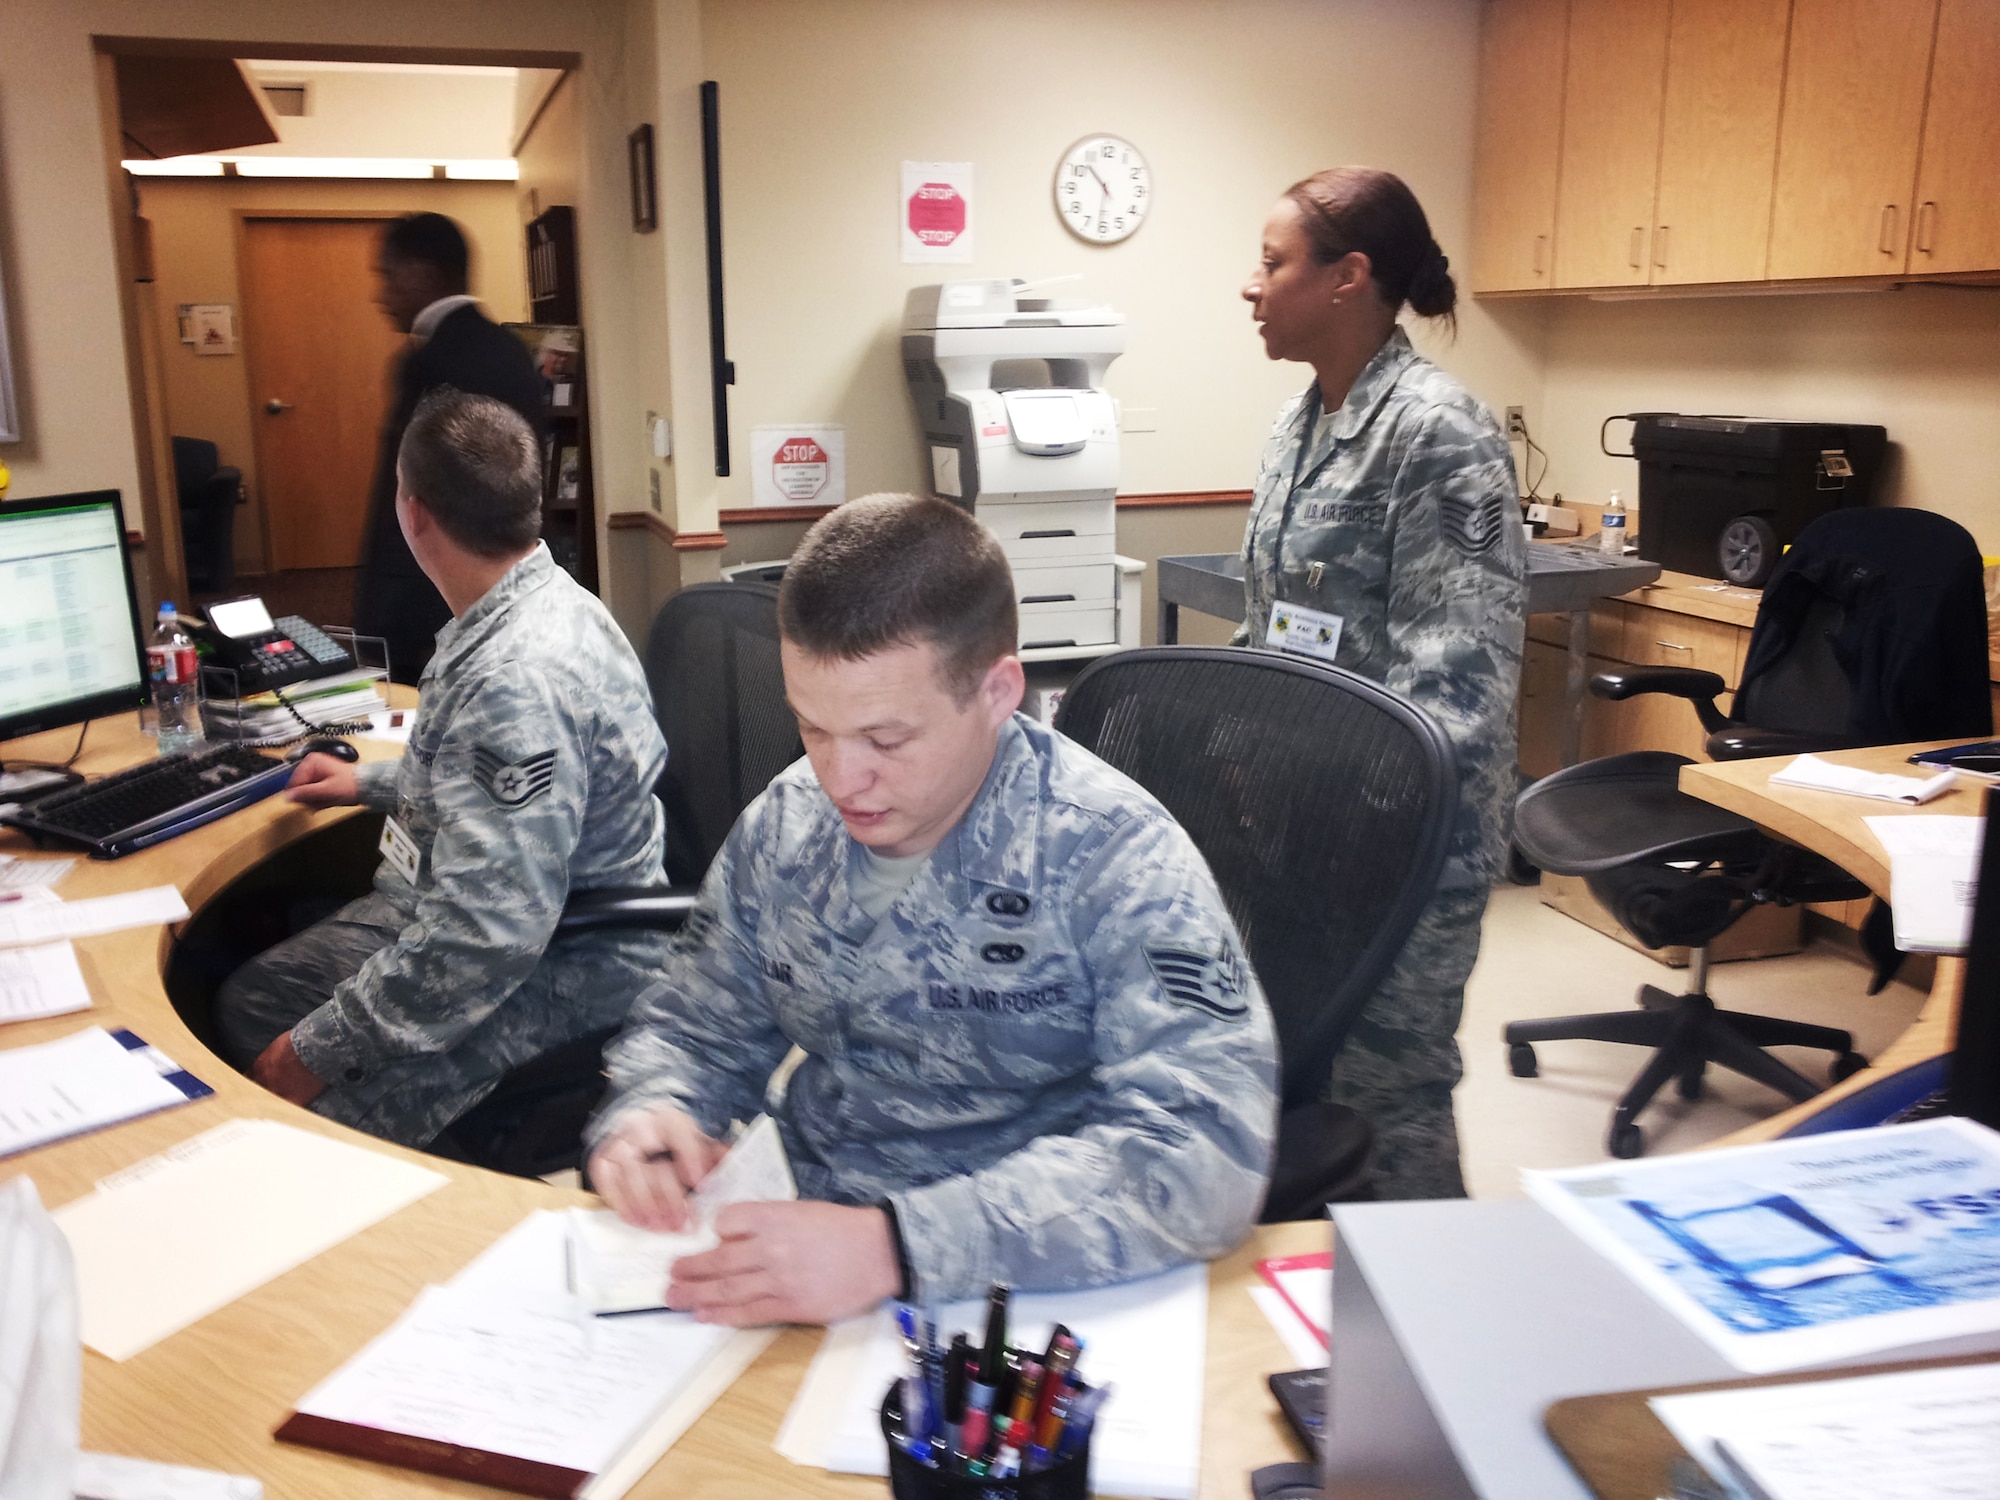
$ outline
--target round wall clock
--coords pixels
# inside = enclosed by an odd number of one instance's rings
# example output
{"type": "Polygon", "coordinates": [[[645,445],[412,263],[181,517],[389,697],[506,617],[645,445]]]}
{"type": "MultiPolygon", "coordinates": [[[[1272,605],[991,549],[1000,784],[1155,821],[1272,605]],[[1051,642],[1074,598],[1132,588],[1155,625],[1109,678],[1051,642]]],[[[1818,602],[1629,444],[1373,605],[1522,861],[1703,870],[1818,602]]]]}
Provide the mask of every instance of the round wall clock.
{"type": "Polygon", "coordinates": [[[1091,243],[1106,244],[1122,241],[1138,230],[1150,206],[1151,186],[1149,169],[1141,153],[1130,143],[1112,134],[1094,134],[1074,144],[1059,161],[1054,184],[1054,204],[1059,218],[1078,237],[1091,243]]]}

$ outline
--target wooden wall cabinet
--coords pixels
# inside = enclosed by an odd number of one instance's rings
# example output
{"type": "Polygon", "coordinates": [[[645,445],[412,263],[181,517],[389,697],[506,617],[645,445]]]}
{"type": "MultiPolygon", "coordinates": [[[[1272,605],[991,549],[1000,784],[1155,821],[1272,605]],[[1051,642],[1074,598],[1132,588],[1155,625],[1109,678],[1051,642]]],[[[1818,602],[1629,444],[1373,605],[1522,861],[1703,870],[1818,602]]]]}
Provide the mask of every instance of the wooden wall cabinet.
{"type": "Polygon", "coordinates": [[[1472,284],[1475,293],[1707,286],[1744,288],[1777,281],[1889,281],[1917,277],[2000,278],[2000,0],[1503,0],[1488,0],[1484,17],[1472,284]]]}
{"type": "Polygon", "coordinates": [[[1769,275],[1774,279],[1807,279],[1898,274],[1907,268],[1915,183],[1938,0],[1794,0],[1774,203],[1769,275]]]}
{"type": "Polygon", "coordinates": [[[1562,123],[1566,33],[1570,0],[1489,0],[1483,24],[1475,174],[1473,287],[1484,290],[1546,290],[1551,284],[1562,123]]]}

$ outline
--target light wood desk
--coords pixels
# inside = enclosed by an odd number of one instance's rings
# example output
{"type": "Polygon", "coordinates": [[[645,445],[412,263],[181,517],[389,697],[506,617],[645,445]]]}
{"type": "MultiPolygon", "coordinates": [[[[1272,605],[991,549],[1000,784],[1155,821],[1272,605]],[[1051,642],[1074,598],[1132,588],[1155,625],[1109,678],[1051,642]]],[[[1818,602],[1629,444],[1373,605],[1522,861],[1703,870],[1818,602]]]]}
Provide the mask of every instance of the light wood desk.
{"type": "MultiPolygon", "coordinates": [[[[1983,786],[1969,777],[1942,796],[1920,807],[1769,784],[1769,776],[1791,760],[1791,756],[1683,766],[1680,775],[1681,789],[1750,819],[1772,834],[1826,856],[1886,900],[1891,876],[1883,851],[1862,820],[1872,816],[1981,814],[1983,786]]],[[[1728,1144],[1771,1139],[1833,1102],[1875,1082],[1885,1074],[1946,1053],[1952,1047],[1963,978],[1963,960],[1942,956],[1937,962],[1933,987],[1915,1022],[1863,1070],[1817,1096],[1727,1137],[1728,1144]]],[[[1827,752],[1823,759],[1876,771],[1917,774],[1906,757],[1932,744],[1827,752]]]]}
{"type": "MultiPolygon", "coordinates": [[[[80,940],[75,945],[97,1007],[90,1012],[0,1027],[0,1048],[49,1041],[89,1025],[128,1026],[217,1090],[212,1098],[0,1162],[0,1180],[25,1171],[51,1208],[89,1192],[98,1179],[233,1118],[269,1117],[421,1161],[450,1178],[447,1186],[122,1364],[85,1351],[82,1437],[85,1448],[256,1476],[272,1500],[349,1500],[353,1496],[490,1495],[495,1491],[274,1442],[270,1435],[295,1401],[396,1318],[426,1284],[446,1280],[531,1210],[596,1201],[584,1194],[484,1172],[357,1135],[265,1093],[205,1050],[175,1013],[161,981],[176,935],[150,927],[80,940]]],[[[1323,1224],[1269,1226],[1212,1268],[1200,1495],[1206,1500],[1239,1500],[1252,1467],[1305,1457],[1284,1426],[1262,1378],[1295,1364],[1246,1293],[1258,1257],[1325,1248],[1329,1232],[1323,1224]]],[[[788,1329],[632,1491],[635,1497],[713,1500],[759,1493],[807,1497],[880,1497],[885,1482],[795,1467],[771,1450],[777,1430],[820,1339],[818,1329],[788,1329]]],[[[173,883],[196,912],[244,872],[345,811],[313,814],[275,798],[117,863],[79,863],[58,889],[67,900],[173,883]]],[[[152,750],[129,717],[94,724],[79,768],[93,775],[115,770],[152,750]]],[[[72,728],[7,744],[8,759],[63,759],[76,739],[72,728]]],[[[0,830],[0,852],[28,854],[33,847],[18,833],[0,830]]],[[[358,741],[365,758],[394,757],[395,746],[358,741]]]]}

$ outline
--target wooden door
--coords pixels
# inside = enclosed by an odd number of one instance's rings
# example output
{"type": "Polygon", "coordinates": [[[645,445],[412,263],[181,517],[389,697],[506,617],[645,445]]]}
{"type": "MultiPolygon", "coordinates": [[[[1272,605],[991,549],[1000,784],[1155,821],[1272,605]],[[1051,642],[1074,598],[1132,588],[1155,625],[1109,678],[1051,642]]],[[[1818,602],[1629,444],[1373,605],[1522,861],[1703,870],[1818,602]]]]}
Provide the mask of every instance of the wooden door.
{"type": "Polygon", "coordinates": [[[1673,0],[1652,253],[1654,285],[1755,281],[1765,276],[1791,0],[1673,0]]]}
{"type": "Polygon", "coordinates": [[[1942,0],[1924,129],[1909,269],[1912,273],[1989,270],[2000,266],[2000,155],[2000,5],[1993,0],[1942,0]]]}
{"type": "Polygon", "coordinates": [[[1483,7],[1475,182],[1472,287],[1473,291],[1545,290],[1550,286],[1562,125],[1562,94],[1551,82],[1563,76],[1569,0],[1491,0],[1483,7]]]}
{"type": "Polygon", "coordinates": [[[1561,177],[1556,220],[1555,287],[1634,286],[1648,282],[1670,15],[1669,0],[1572,0],[1564,88],[1561,177]]]}
{"type": "Polygon", "coordinates": [[[405,343],[374,302],[376,252],[385,219],[245,218],[241,240],[244,335],[250,362],[252,417],[272,570],[353,567],[359,562],[377,446],[390,399],[392,365],[405,343]]]}
{"type": "Polygon", "coordinates": [[[1906,269],[1913,193],[1938,0],[1795,0],[1789,45],[1768,273],[1773,280],[1899,274],[1906,269]]]}

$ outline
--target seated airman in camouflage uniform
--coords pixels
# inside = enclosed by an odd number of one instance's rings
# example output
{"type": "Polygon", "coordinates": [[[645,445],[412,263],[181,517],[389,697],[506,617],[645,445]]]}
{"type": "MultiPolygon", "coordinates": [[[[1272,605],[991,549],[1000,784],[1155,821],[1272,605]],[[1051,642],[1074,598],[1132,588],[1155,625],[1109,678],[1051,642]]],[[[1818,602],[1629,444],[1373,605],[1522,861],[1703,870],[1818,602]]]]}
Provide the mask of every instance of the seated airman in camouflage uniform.
{"type": "Polygon", "coordinates": [[[1375,1128],[1374,1187],[1383,1199],[1463,1196],[1451,1093],[1462,1072],[1455,1036],[1490,887],[1505,863],[1517,787],[1515,713],[1525,629],[1525,551],[1511,454],[1490,413],[1454,379],[1418,355],[1395,317],[1404,304],[1423,316],[1451,317],[1456,290],[1416,198],[1389,172],[1338,167],[1291,187],[1266,225],[1261,268],[1245,288],[1270,357],[1312,363],[1316,382],[1281,410],[1264,453],[1244,545],[1247,618],[1239,641],[1266,646],[1275,605],[1333,618],[1331,661],[1400,693],[1433,716],[1454,746],[1460,775],[1458,819],[1440,883],[1385,980],[1361,1011],[1334,1065],[1330,1097],[1364,1114],[1375,1128]]]}
{"type": "Polygon", "coordinates": [[[492,1089],[507,1071],[563,1043],[621,1020],[632,995],[658,971],[666,940],[644,932],[551,937],[571,890],[658,882],[663,854],[661,809],[652,793],[667,754],[638,660],[606,609],[553,563],[539,537],[541,461],[528,424],[502,402],[445,389],[425,399],[401,443],[399,511],[412,550],[455,613],[420,681],[421,705],[401,760],[352,765],[318,752],[302,760],[288,794],[312,808],[361,803],[393,814],[373,892],[241,967],[222,987],[215,1016],[228,1058],[273,1091],[357,1128],[412,1146],[423,1145],[492,1089]]]}
{"type": "Polygon", "coordinates": [[[726,1323],[834,1320],[896,1293],[925,1302],[974,1295],[996,1279],[1027,1289],[1075,1288],[1130,1279],[1225,1252],[1250,1229],[1263,1199],[1277,1117],[1274,1040],[1264,1001],[1209,871],[1188,837],[1144,789],[1017,710],[1023,691],[1013,582],[997,540],[958,506],[884,495],[850,503],[819,522],[792,559],[780,596],[784,676],[808,754],[743,814],[710,872],[665,971],[607,1054],[614,1092],[590,1130],[592,1182],[626,1219],[651,1228],[681,1227],[684,1196],[718,1159],[729,1123],[771,1110],[805,1202],[733,1205],[718,1216],[721,1247],[676,1263],[668,1302],[726,1323]],[[785,1082],[772,1077],[793,1047],[804,1054],[785,1082]]]}

